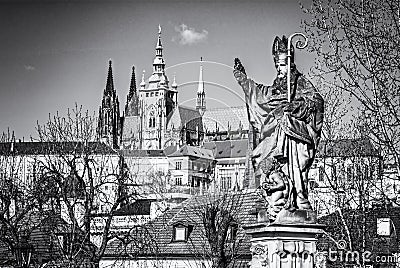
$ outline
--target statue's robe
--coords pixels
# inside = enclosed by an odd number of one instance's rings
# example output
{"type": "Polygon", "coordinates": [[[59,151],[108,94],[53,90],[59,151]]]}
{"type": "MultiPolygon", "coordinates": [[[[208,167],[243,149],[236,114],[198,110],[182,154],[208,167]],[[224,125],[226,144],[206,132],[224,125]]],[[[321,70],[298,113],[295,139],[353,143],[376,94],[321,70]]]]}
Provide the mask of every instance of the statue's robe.
{"type": "Polygon", "coordinates": [[[291,78],[291,104],[287,100],[286,83],[280,84],[275,80],[273,85],[269,86],[258,84],[244,74],[235,69],[235,76],[244,91],[248,110],[250,123],[256,131],[258,144],[254,148],[252,157],[256,176],[267,175],[277,163],[283,172],[288,176],[291,183],[290,196],[286,208],[311,209],[308,199],[308,172],[314,159],[321,133],[324,106],[322,97],[310,82],[295,69],[291,78]]]}

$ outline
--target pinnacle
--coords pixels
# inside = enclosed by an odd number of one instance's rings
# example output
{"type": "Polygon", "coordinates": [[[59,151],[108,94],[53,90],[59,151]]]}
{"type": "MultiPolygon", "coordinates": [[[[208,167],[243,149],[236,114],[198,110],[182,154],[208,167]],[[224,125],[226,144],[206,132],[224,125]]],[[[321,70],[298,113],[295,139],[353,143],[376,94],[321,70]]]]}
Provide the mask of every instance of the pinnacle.
{"type": "Polygon", "coordinates": [[[114,91],[113,75],[112,72],[112,62],[113,61],[109,60],[109,66],[107,79],[106,86],[106,90],[104,91],[114,91]]]}

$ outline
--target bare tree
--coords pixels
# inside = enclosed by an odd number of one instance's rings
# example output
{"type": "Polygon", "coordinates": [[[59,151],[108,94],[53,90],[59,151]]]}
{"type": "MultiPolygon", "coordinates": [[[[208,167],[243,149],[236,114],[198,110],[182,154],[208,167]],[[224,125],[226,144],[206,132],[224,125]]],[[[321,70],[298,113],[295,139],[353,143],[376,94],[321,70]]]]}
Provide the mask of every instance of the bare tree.
{"type": "Polygon", "coordinates": [[[242,228],[243,221],[247,216],[243,214],[244,204],[244,193],[240,192],[235,192],[218,191],[194,197],[190,204],[190,209],[187,213],[192,221],[196,223],[201,239],[195,238],[191,240],[192,246],[192,253],[197,259],[205,263],[209,262],[212,267],[217,268],[238,267],[243,264],[243,259],[249,256],[244,256],[244,232],[242,228]]]}
{"type": "Polygon", "coordinates": [[[311,7],[304,10],[310,15],[310,19],[305,22],[304,27],[311,40],[310,49],[316,53],[315,75],[335,90],[349,93],[356,103],[358,116],[356,119],[362,135],[369,137],[380,150],[385,161],[394,163],[397,169],[397,179],[400,175],[400,96],[399,92],[400,84],[400,69],[397,63],[400,53],[400,0],[393,1],[385,0],[381,1],[367,0],[358,1],[344,0],[314,0],[311,7]]]}
{"type": "Polygon", "coordinates": [[[13,132],[12,136],[3,134],[2,142],[0,144],[0,237],[0,246],[6,246],[7,250],[4,254],[11,253],[7,256],[1,256],[0,259],[13,258],[14,262],[18,257],[18,248],[29,239],[31,232],[36,228],[39,223],[37,220],[37,210],[40,205],[42,190],[39,186],[42,181],[36,180],[38,176],[32,176],[33,172],[24,177],[24,169],[26,159],[20,155],[16,147],[14,134],[13,132]]]}
{"type": "Polygon", "coordinates": [[[58,191],[57,197],[60,201],[61,216],[70,226],[68,231],[60,234],[60,230],[54,229],[55,235],[59,240],[59,245],[64,262],[70,267],[78,266],[84,262],[97,264],[103,255],[110,241],[118,235],[112,231],[113,219],[117,210],[123,205],[130,201],[135,200],[136,196],[135,190],[128,187],[129,179],[126,164],[117,151],[96,140],[96,130],[97,120],[95,116],[83,111],[81,107],[77,106],[68,112],[66,116],[60,116],[58,113],[52,117],[43,125],[38,125],[38,141],[43,147],[43,153],[38,161],[43,168],[47,183],[51,182],[58,191]]]}

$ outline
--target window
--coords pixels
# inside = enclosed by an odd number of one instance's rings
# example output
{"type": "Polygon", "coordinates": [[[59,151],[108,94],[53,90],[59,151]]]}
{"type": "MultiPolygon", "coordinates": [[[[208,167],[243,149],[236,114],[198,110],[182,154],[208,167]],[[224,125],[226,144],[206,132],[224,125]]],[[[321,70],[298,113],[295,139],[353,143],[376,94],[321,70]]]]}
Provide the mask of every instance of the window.
{"type": "Polygon", "coordinates": [[[221,188],[225,190],[227,190],[231,189],[232,181],[231,176],[221,176],[221,188]]]}
{"type": "Polygon", "coordinates": [[[182,162],[181,161],[177,161],[175,165],[175,169],[177,170],[181,170],[182,168],[182,162]]]}
{"type": "Polygon", "coordinates": [[[186,239],[186,227],[180,227],[176,226],[175,229],[175,235],[174,240],[177,241],[185,241],[186,239]]]}
{"type": "Polygon", "coordinates": [[[319,182],[323,182],[324,180],[324,175],[325,171],[323,167],[319,167],[318,169],[319,169],[318,173],[319,177],[319,182]]]}
{"type": "Polygon", "coordinates": [[[149,127],[151,128],[155,127],[156,124],[155,115],[154,111],[151,111],[149,115],[149,127]]]}
{"type": "Polygon", "coordinates": [[[182,177],[176,177],[175,180],[175,185],[181,186],[182,184],[182,177]]]}
{"type": "Polygon", "coordinates": [[[149,97],[149,93],[147,91],[146,96],[147,97],[149,97]]]}
{"type": "Polygon", "coordinates": [[[173,237],[172,241],[177,242],[186,242],[188,239],[191,232],[193,228],[193,226],[180,223],[173,225],[173,237]]]}
{"type": "Polygon", "coordinates": [[[309,183],[309,190],[312,191],[315,189],[315,184],[316,184],[314,180],[310,180],[309,183]]]}
{"type": "Polygon", "coordinates": [[[391,224],[392,226],[391,219],[389,218],[377,218],[377,235],[382,236],[390,236],[391,232],[391,224]]]}
{"type": "Polygon", "coordinates": [[[159,92],[155,92],[155,96],[158,96],[159,94],[159,92]]]}
{"type": "Polygon", "coordinates": [[[234,170],[230,169],[222,169],[219,171],[220,181],[220,185],[221,189],[227,190],[231,189],[232,183],[232,176],[234,176],[234,170]]]}

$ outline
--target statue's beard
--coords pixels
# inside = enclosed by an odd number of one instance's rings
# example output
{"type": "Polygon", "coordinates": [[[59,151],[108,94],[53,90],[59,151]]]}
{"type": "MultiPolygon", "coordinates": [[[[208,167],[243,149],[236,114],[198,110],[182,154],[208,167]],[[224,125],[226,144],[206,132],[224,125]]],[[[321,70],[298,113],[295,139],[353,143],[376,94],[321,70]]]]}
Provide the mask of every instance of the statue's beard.
{"type": "MultiPolygon", "coordinates": [[[[276,77],[273,83],[273,87],[275,91],[274,93],[277,94],[282,94],[287,92],[287,75],[283,76],[285,77],[276,77]]],[[[295,68],[291,70],[291,75],[290,73],[291,79],[292,84],[296,78],[299,74],[299,72],[295,68]]]]}

